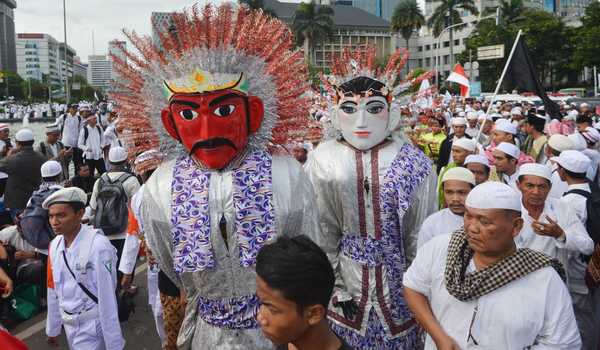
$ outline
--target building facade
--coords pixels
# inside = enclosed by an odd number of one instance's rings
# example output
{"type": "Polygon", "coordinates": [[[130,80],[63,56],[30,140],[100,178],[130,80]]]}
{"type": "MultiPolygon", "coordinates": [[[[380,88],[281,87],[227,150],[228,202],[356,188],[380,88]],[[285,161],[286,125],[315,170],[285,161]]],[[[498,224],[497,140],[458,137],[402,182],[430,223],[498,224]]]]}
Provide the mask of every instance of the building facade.
{"type": "Polygon", "coordinates": [[[111,86],[112,66],[112,60],[106,55],[89,55],[88,58],[88,63],[87,76],[88,84],[105,92],[110,91],[111,86]]]}
{"type": "Polygon", "coordinates": [[[56,86],[64,86],[65,80],[73,76],[73,58],[76,54],[75,50],[67,45],[65,59],[65,45],[54,38],[50,35],[42,33],[18,33],[16,37],[17,69],[19,75],[24,79],[35,79],[56,86]]]}
{"type": "Polygon", "coordinates": [[[386,20],[390,21],[394,11],[396,7],[400,2],[400,0],[352,0],[352,6],[361,9],[386,20]]]}
{"type": "Polygon", "coordinates": [[[0,70],[7,71],[17,72],[16,44],[15,41],[15,33],[14,10],[17,6],[15,0],[0,0],[0,70]]]}
{"type": "Polygon", "coordinates": [[[80,57],[76,56],[73,59],[73,76],[77,76],[83,78],[87,83],[87,74],[88,64],[81,61],[80,57]]]}

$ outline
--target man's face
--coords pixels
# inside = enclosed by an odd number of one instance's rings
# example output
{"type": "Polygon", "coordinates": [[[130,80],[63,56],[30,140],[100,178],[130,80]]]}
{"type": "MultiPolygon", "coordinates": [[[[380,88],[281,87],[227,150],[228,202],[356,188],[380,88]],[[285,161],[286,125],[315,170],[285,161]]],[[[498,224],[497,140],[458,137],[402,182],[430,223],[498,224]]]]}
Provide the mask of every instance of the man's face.
{"type": "Polygon", "coordinates": [[[69,204],[59,203],[49,206],[49,222],[54,232],[57,234],[73,233],[79,226],[85,211],[82,209],[76,212],[73,209],[69,204]]]}
{"type": "Polygon", "coordinates": [[[477,119],[469,119],[468,122],[470,128],[475,128],[477,124],[477,119]]]}
{"type": "Polygon", "coordinates": [[[51,144],[53,144],[57,142],[59,137],[59,133],[55,132],[51,132],[53,133],[47,133],[47,142],[51,144]]]}
{"type": "Polygon", "coordinates": [[[88,165],[81,165],[78,172],[79,176],[84,177],[89,177],[90,175],[90,170],[88,165]]]}
{"type": "Polygon", "coordinates": [[[501,209],[481,209],[469,208],[468,205],[465,209],[464,220],[464,227],[469,246],[476,253],[486,256],[501,256],[513,249],[514,245],[514,238],[520,231],[523,225],[523,221],[520,216],[519,212],[501,209]]]}
{"type": "Polygon", "coordinates": [[[163,123],[171,136],[181,142],[190,155],[209,169],[223,169],[238,155],[245,149],[250,135],[258,130],[262,122],[264,111],[263,103],[258,97],[245,95],[230,89],[200,94],[176,94],[172,96],[168,107],[162,111],[162,117],[163,123]]]}
{"type": "Polygon", "coordinates": [[[487,181],[489,177],[489,172],[485,165],[478,163],[470,163],[466,165],[466,168],[472,172],[474,174],[477,186],[478,185],[487,181]]]}
{"type": "Polygon", "coordinates": [[[576,123],[576,127],[578,132],[582,133],[586,131],[586,128],[590,126],[587,122],[582,122],[584,123],[576,123]]]}
{"type": "Polygon", "coordinates": [[[265,337],[277,346],[284,345],[300,338],[306,331],[309,326],[309,324],[304,315],[300,314],[297,306],[294,302],[284,298],[280,292],[269,287],[264,280],[257,276],[257,295],[260,300],[260,307],[257,316],[257,320],[265,337]]]}
{"type": "Polygon", "coordinates": [[[303,164],[306,162],[307,158],[307,151],[302,147],[294,147],[292,151],[292,153],[295,159],[302,164],[303,164]]]}
{"type": "Polygon", "coordinates": [[[512,143],[512,134],[497,130],[494,130],[492,134],[492,138],[493,142],[497,145],[501,143],[501,142],[505,142],[512,143]]]}
{"type": "Polygon", "coordinates": [[[471,184],[463,181],[453,180],[448,180],[443,183],[443,188],[444,198],[448,207],[451,211],[453,213],[457,215],[463,215],[465,211],[465,201],[467,196],[471,190],[471,184]]]}
{"type": "Polygon", "coordinates": [[[361,97],[357,99],[353,97],[345,97],[340,101],[337,113],[342,134],[345,140],[354,147],[360,150],[367,150],[372,148],[382,142],[388,136],[389,114],[389,106],[387,101],[384,97],[378,96],[373,96],[369,97],[361,97]]]}
{"type": "Polygon", "coordinates": [[[492,153],[494,159],[494,163],[496,167],[496,170],[500,172],[509,174],[513,174],[516,169],[516,160],[510,158],[503,152],[495,149],[492,153]]]}
{"type": "Polygon", "coordinates": [[[438,134],[441,130],[440,123],[436,120],[432,118],[429,122],[429,126],[433,134],[438,134]]]}
{"type": "Polygon", "coordinates": [[[0,140],[5,140],[9,138],[10,131],[8,130],[10,129],[5,129],[0,131],[0,140]]]}
{"type": "Polygon", "coordinates": [[[86,118],[86,120],[89,126],[94,127],[97,125],[97,118],[94,116],[90,116],[86,118]]]}
{"type": "Polygon", "coordinates": [[[454,133],[455,136],[459,138],[461,138],[465,135],[466,127],[463,125],[455,125],[453,126],[452,126],[454,133]]]}
{"type": "Polygon", "coordinates": [[[489,135],[489,134],[491,131],[493,125],[492,121],[488,120],[485,120],[485,124],[482,129],[482,133],[489,135]]]}
{"type": "Polygon", "coordinates": [[[539,207],[543,206],[550,191],[551,187],[550,183],[547,179],[537,176],[529,175],[521,176],[518,182],[518,187],[521,192],[522,196],[522,201],[525,207],[532,206],[539,207]]]}
{"type": "Polygon", "coordinates": [[[453,146],[451,149],[452,158],[455,163],[460,166],[462,166],[463,165],[466,158],[471,152],[462,148],[457,146],[453,146]]]}

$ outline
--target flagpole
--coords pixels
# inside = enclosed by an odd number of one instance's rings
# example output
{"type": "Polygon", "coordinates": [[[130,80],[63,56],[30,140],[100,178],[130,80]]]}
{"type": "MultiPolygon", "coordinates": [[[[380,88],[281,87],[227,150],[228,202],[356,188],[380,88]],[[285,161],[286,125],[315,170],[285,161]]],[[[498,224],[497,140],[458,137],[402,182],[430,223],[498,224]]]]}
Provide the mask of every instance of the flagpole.
{"type": "MultiPolygon", "coordinates": [[[[513,56],[515,50],[518,42],[522,34],[522,30],[519,30],[516,38],[513,45],[508,58],[503,69],[501,76],[498,82],[486,112],[486,115],[488,115],[501,86],[506,73],[513,56]]],[[[484,126],[486,122],[484,121],[481,125],[476,138],[476,142],[478,141],[481,134],[484,126]]]]}

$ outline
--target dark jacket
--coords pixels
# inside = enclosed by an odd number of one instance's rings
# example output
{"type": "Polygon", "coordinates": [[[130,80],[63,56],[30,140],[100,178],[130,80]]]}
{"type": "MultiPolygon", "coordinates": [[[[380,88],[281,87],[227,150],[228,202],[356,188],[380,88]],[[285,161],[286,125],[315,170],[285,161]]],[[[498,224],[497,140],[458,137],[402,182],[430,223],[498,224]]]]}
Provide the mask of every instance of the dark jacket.
{"type": "Polygon", "coordinates": [[[4,200],[5,207],[11,209],[24,209],[34,190],[39,187],[41,180],[41,176],[40,169],[42,165],[47,159],[41,154],[33,150],[33,147],[25,147],[16,153],[0,160],[0,171],[8,174],[4,200]]]}
{"type": "MultiPolygon", "coordinates": [[[[454,134],[450,134],[441,143],[440,148],[439,157],[437,163],[437,169],[438,175],[443,167],[445,167],[449,162],[450,156],[454,134]]],[[[465,134],[465,138],[471,139],[470,135],[465,134]]]]}

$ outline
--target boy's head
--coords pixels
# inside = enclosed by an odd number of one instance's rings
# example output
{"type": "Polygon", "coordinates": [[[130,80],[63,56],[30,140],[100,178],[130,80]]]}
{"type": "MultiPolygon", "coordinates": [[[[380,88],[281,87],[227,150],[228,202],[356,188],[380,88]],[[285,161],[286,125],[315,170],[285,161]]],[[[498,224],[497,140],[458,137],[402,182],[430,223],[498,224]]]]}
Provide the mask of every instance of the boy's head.
{"type": "Polygon", "coordinates": [[[305,236],[301,235],[293,238],[281,237],[274,243],[264,246],[258,254],[256,267],[257,279],[257,294],[260,300],[261,304],[257,319],[265,336],[276,345],[286,344],[301,338],[309,328],[317,325],[326,318],[328,305],[332,295],[335,279],[333,270],[325,253],[313,242],[305,236]]]}

